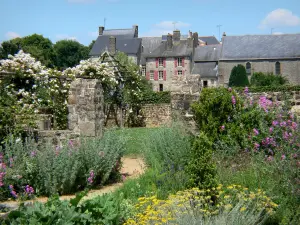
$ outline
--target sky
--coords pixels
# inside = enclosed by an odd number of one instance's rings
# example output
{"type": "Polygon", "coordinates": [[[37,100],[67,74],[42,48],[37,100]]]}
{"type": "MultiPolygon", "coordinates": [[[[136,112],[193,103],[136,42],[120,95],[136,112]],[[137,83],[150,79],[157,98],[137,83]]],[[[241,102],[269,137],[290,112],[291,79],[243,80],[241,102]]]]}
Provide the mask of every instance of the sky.
{"type": "Polygon", "coordinates": [[[139,27],[139,36],[160,36],[163,34],[171,33],[174,29],[179,29],[182,34],[187,34],[190,29],[193,32],[198,32],[199,36],[208,36],[215,35],[219,40],[219,30],[218,25],[222,25],[220,28],[220,33],[226,32],[227,36],[234,35],[259,34],[272,34],[300,33],[300,0],[203,0],[153,0],[149,1],[141,0],[0,0],[0,10],[1,14],[0,31],[0,42],[17,37],[22,37],[36,33],[48,38],[54,43],[59,40],[66,39],[73,39],[85,45],[90,44],[92,40],[96,40],[98,33],[98,27],[104,25],[104,18],[106,18],[105,29],[131,28],[136,23],[139,27]]]}

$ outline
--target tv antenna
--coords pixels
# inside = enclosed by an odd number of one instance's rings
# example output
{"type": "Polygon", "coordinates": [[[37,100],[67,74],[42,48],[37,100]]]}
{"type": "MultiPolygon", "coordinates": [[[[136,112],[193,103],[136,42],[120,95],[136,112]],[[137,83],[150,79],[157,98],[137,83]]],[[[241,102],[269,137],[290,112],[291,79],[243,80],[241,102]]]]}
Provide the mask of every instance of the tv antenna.
{"type": "Polygon", "coordinates": [[[222,25],[217,25],[217,27],[219,30],[219,40],[221,40],[220,34],[220,30],[222,25]]]}
{"type": "Polygon", "coordinates": [[[174,27],[174,31],[176,27],[174,26],[179,22],[175,22],[175,20],[173,23],[174,27]]]}
{"type": "Polygon", "coordinates": [[[104,18],[104,28],[106,24],[106,18],[104,18]]]}

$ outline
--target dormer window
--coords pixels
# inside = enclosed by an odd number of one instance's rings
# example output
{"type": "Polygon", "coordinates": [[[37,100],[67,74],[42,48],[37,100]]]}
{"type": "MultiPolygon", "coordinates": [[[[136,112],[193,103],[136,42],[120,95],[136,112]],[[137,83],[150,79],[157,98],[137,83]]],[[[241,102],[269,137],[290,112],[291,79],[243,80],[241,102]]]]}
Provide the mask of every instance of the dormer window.
{"type": "Polygon", "coordinates": [[[158,58],[159,66],[163,66],[163,58],[158,58]]]}
{"type": "Polygon", "coordinates": [[[182,66],[182,58],[177,58],[177,66],[182,66]]]}

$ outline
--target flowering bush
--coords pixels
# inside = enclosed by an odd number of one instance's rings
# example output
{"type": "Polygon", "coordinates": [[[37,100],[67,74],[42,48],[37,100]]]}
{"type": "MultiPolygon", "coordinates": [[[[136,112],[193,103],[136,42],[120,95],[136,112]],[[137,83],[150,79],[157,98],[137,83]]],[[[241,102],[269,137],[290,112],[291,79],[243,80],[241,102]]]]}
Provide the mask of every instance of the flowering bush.
{"type": "Polygon", "coordinates": [[[136,216],[127,220],[126,224],[176,224],[177,219],[183,215],[187,215],[193,218],[202,216],[203,220],[206,220],[219,214],[225,211],[229,211],[234,207],[238,205],[240,212],[247,214],[252,211],[257,215],[260,220],[267,217],[273,213],[277,206],[270,198],[266,196],[264,192],[258,189],[257,192],[252,192],[247,189],[242,187],[239,185],[233,185],[225,187],[219,185],[218,187],[211,189],[207,189],[201,190],[197,188],[177,192],[175,195],[170,195],[167,200],[160,200],[155,197],[157,196],[139,198],[139,202],[135,206],[138,212],[136,216]]]}
{"type": "Polygon", "coordinates": [[[109,180],[110,182],[120,178],[120,159],[124,150],[124,139],[113,132],[107,131],[102,139],[82,138],[79,140],[70,140],[63,145],[54,147],[50,144],[38,144],[29,138],[26,143],[13,139],[5,145],[5,149],[0,149],[0,199],[4,200],[10,197],[16,198],[20,197],[29,198],[36,194],[39,195],[68,194],[81,190],[87,187],[91,187],[104,184],[109,180]]]}

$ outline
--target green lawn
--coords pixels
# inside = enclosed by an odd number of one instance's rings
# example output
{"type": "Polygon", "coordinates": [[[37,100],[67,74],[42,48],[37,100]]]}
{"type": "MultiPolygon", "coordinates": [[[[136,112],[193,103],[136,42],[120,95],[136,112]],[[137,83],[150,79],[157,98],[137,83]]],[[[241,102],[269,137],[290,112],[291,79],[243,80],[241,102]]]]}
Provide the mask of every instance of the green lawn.
{"type": "Polygon", "coordinates": [[[117,129],[116,132],[122,134],[126,139],[126,148],[125,155],[128,156],[135,156],[141,154],[142,149],[144,149],[144,146],[146,141],[150,134],[151,134],[157,130],[160,129],[164,129],[162,128],[149,128],[142,127],[138,128],[129,128],[117,129]]]}

